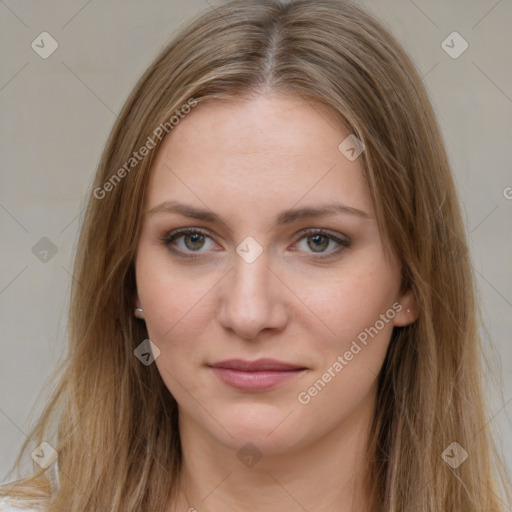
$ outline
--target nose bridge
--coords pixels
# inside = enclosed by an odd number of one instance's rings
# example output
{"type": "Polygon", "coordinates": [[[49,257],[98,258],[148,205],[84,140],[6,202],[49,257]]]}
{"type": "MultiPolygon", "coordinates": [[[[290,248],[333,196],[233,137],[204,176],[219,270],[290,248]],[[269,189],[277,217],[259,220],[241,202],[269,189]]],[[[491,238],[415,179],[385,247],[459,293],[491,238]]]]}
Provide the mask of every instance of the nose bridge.
{"type": "MultiPolygon", "coordinates": [[[[287,319],[287,310],[284,300],[278,285],[278,281],[270,270],[267,253],[264,251],[255,258],[244,258],[244,254],[235,256],[233,270],[223,289],[219,321],[227,328],[234,330],[240,336],[246,338],[254,338],[262,330],[268,328],[283,328],[287,319]]],[[[243,247],[243,243],[239,248],[243,247]]]]}
{"type": "Polygon", "coordinates": [[[235,260],[232,285],[234,294],[239,294],[242,296],[251,296],[256,300],[268,299],[269,289],[269,274],[267,253],[263,253],[253,261],[246,260],[242,257],[237,257],[235,260]]]}

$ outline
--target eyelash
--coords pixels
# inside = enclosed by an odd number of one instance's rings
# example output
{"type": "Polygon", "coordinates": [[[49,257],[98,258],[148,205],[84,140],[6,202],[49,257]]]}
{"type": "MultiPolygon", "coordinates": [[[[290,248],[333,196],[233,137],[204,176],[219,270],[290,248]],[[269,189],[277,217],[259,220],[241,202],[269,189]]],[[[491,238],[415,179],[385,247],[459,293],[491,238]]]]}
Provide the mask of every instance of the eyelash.
{"type": "MultiPolygon", "coordinates": [[[[326,260],[336,256],[351,246],[351,242],[347,239],[341,239],[325,229],[311,228],[301,232],[299,241],[310,236],[321,235],[339,244],[341,246],[336,249],[327,253],[310,253],[314,254],[313,258],[319,260],[326,260]]],[[[172,252],[180,257],[188,259],[194,259],[202,256],[199,253],[202,251],[193,251],[190,253],[171,247],[172,242],[184,235],[199,234],[209,238],[213,238],[206,232],[197,228],[183,228],[176,231],[168,233],[160,239],[163,245],[164,245],[172,252]],[[193,252],[197,252],[198,254],[193,254],[193,252]]]]}

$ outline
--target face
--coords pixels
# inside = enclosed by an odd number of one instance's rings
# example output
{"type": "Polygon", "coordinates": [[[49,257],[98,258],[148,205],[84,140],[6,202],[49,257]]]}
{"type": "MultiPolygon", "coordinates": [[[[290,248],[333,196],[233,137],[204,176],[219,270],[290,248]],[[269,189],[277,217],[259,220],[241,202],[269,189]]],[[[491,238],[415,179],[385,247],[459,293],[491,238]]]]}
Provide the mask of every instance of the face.
{"type": "Polygon", "coordinates": [[[363,408],[369,408],[376,391],[376,379],[383,362],[393,327],[412,321],[410,295],[400,293],[401,269],[395,257],[385,255],[370,196],[364,181],[361,158],[350,160],[337,148],[348,135],[325,110],[294,98],[269,95],[242,101],[212,101],[199,104],[163,142],[151,170],[141,236],[136,257],[137,306],[142,308],[150,339],[161,351],[155,362],[166,385],[179,404],[180,426],[235,449],[250,441],[269,454],[304,447],[339,429],[363,408]]]}

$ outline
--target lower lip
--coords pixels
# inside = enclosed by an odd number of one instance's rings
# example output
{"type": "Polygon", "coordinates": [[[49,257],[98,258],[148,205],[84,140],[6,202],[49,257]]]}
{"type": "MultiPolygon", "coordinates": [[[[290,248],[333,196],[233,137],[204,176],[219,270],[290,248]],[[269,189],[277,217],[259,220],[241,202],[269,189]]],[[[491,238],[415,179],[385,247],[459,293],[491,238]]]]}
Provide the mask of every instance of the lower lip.
{"type": "Polygon", "coordinates": [[[223,382],[228,385],[239,390],[246,391],[264,391],[272,388],[291,379],[300,375],[306,371],[305,369],[291,370],[272,370],[250,371],[243,371],[224,368],[211,367],[216,376],[223,382]]]}

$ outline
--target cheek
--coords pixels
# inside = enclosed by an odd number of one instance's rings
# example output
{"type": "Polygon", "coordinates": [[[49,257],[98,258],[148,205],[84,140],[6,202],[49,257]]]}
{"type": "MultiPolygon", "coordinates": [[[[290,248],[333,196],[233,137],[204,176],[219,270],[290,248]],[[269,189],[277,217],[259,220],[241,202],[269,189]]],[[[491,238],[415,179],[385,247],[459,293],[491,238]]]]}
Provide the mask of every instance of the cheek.
{"type": "Polygon", "coordinates": [[[187,278],[177,275],[169,275],[168,269],[159,271],[156,265],[144,267],[142,259],[138,278],[138,295],[144,309],[144,315],[149,339],[160,349],[160,354],[155,363],[166,386],[178,403],[193,406],[190,402],[190,393],[195,394],[203,387],[192,368],[199,368],[204,362],[201,341],[208,330],[208,322],[211,315],[210,308],[211,290],[215,283],[206,278],[187,278]]]}
{"type": "Polygon", "coordinates": [[[213,295],[215,284],[219,280],[208,274],[194,274],[187,272],[169,271],[169,265],[152,256],[150,252],[142,251],[137,261],[137,288],[139,300],[143,306],[146,325],[150,339],[163,351],[182,352],[190,352],[204,332],[213,295]]]}
{"type": "MultiPolygon", "coordinates": [[[[310,337],[314,342],[319,364],[301,386],[295,398],[300,405],[299,410],[308,418],[314,418],[315,425],[324,425],[325,429],[342,421],[353,413],[364,401],[369,400],[376,385],[376,379],[383,364],[393,330],[393,320],[397,312],[393,307],[395,296],[395,286],[388,268],[388,274],[382,279],[375,273],[360,274],[356,273],[337,282],[324,293],[311,297],[311,309],[321,314],[322,323],[328,326],[331,333],[326,337],[310,337]]],[[[320,333],[320,326],[315,329],[320,333]]]]}
{"type": "Polygon", "coordinates": [[[355,267],[349,272],[340,273],[339,277],[324,282],[322,286],[313,287],[307,291],[307,304],[325,327],[328,339],[339,349],[348,344],[360,334],[377,323],[377,329],[382,332],[382,337],[389,337],[392,330],[395,311],[389,311],[398,295],[399,277],[393,268],[376,265],[363,265],[359,268],[355,267]],[[385,316],[383,325],[381,319],[381,315],[385,316]]]}

